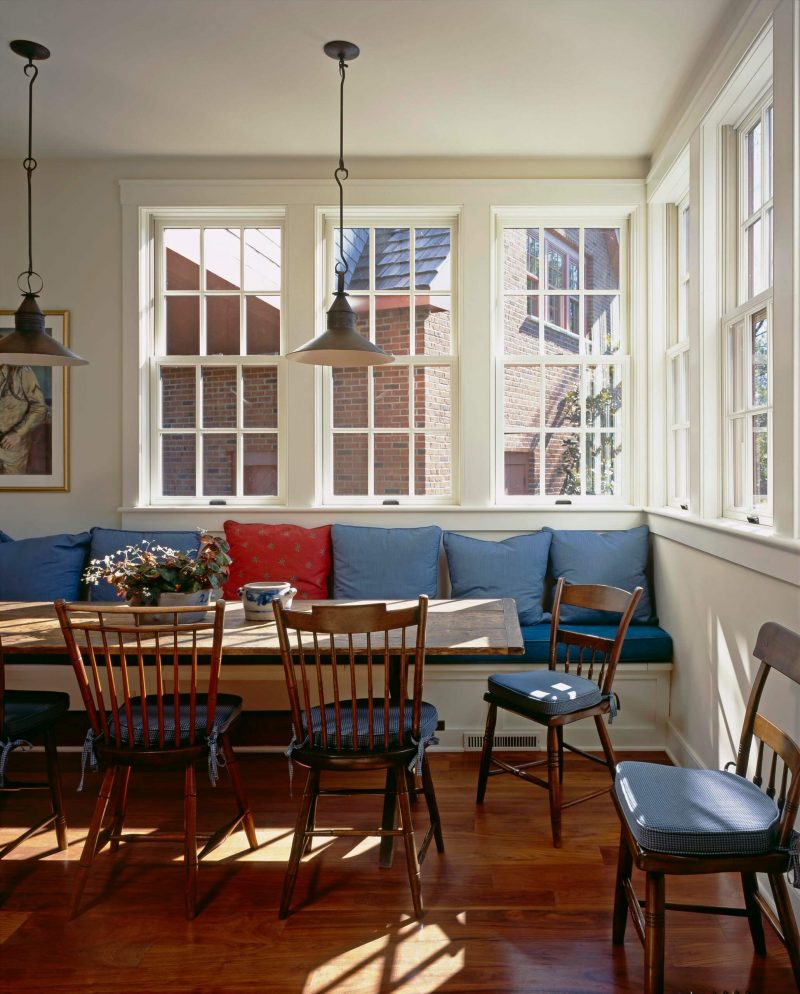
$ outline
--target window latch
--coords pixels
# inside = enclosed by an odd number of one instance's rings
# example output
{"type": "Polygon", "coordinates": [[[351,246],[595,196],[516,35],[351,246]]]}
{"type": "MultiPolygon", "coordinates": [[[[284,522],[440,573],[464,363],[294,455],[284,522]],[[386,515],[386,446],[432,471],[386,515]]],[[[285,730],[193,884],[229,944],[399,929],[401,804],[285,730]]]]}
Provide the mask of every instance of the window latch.
{"type": "Polygon", "coordinates": [[[746,519],[749,523],[757,525],[761,523],[758,515],[754,514],[747,514],[746,519]]]}
{"type": "Polygon", "coordinates": [[[689,507],[689,505],[685,503],[681,503],[683,504],[680,504],[680,508],[685,511],[688,511],[689,507]]]}
{"type": "Polygon", "coordinates": [[[556,499],[555,502],[556,505],[571,505],[572,501],[569,499],[556,499]]]}

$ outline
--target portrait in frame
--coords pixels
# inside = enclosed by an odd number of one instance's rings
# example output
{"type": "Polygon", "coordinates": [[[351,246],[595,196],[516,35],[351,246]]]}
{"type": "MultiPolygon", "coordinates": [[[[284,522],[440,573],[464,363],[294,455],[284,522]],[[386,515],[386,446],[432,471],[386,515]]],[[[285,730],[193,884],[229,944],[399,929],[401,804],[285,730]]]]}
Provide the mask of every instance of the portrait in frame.
{"type": "MultiPolygon", "coordinates": [[[[3,364],[0,356],[0,492],[45,491],[67,491],[69,487],[69,368],[64,366],[14,366],[3,364]]],[[[46,332],[65,345],[69,345],[69,312],[46,310],[46,332]]],[[[13,310],[0,310],[0,338],[14,330],[13,310]]]]}

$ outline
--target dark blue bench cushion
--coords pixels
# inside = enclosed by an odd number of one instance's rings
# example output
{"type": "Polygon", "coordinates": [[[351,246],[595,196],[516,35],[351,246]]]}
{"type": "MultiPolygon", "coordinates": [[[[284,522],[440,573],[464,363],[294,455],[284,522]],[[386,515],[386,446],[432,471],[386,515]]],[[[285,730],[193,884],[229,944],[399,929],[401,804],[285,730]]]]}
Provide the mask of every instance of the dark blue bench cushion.
{"type": "Polygon", "coordinates": [[[642,762],[630,761],[618,764],[614,790],[632,832],[641,846],[654,851],[687,856],[732,855],[757,855],[772,851],[777,845],[780,814],[775,803],[751,782],[735,774],[717,770],[689,769],[642,762]]]}
{"type": "Polygon", "coordinates": [[[83,570],[85,565],[90,539],[89,532],[75,534],[64,534],[0,542],[0,600],[43,601],[58,599],[77,600],[80,596],[83,570]]]}
{"type": "MultiPolygon", "coordinates": [[[[196,552],[199,547],[199,531],[146,531],[124,530],[96,527],[91,530],[91,543],[89,551],[89,559],[100,559],[111,556],[129,546],[142,546],[146,543],[190,553],[196,552]]],[[[89,587],[89,600],[99,602],[115,602],[121,599],[112,585],[103,579],[97,584],[89,587]]]]}
{"type": "Polygon", "coordinates": [[[413,528],[381,528],[333,524],[331,532],[334,566],[333,597],[344,599],[374,599],[383,600],[416,598],[422,593],[434,598],[437,594],[439,550],[441,542],[441,529],[437,526],[413,528]]]}
{"type": "Polygon", "coordinates": [[[535,625],[541,622],[544,616],[542,605],[548,556],[551,539],[550,532],[543,531],[513,537],[498,542],[473,538],[446,531],[443,538],[453,597],[460,598],[514,597],[521,624],[535,625]]]}
{"type": "MultiPolygon", "coordinates": [[[[643,591],[633,616],[633,623],[657,623],[646,573],[649,554],[649,528],[645,525],[626,530],[604,531],[570,529],[556,530],[543,528],[552,532],[550,551],[550,567],[554,580],[563,577],[568,584],[606,584],[630,591],[641,585],[643,591]]],[[[616,620],[607,613],[565,604],[561,609],[561,621],[565,624],[607,624],[616,620]]]]}
{"type": "MultiPolygon", "coordinates": [[[[620,662],[672,662],[672,638],[666,631],[656,625],[638,625],[629,627],[621,655],[620,662]]],[[[457,656],[428,656],[428,663],[458,662],[463,663],[509,662],[547,664],[549,660],[550,623],[546,622],[541,624],[521,627],[525,648],[525,654],[505,657],[493,655],[457,656]]],[[[616,625],[568,625],[568,630],[612,639],[616,633],[616,625]]]]}

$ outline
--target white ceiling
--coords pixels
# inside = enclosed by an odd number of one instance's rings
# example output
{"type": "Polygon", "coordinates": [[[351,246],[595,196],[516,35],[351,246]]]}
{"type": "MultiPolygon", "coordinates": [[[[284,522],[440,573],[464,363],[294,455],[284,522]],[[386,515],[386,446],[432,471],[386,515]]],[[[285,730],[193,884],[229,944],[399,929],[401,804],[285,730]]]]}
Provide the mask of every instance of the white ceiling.
{"type": "Polygon", "coordinates": [[[357,156],[645,156],[652,153],[658,132],[708,47],[740,14],[746,0],[0,0],[0,157],[24,155],[27,95],[22,60],[6,47],[13,38],[31,39],[51,47],[53,57],[41,65],[35,92],[35,152],[42,155],[332,156],[337,149],[338,75],[336,64],[323,55],[322,44],[339,37],[359,44],[363,55],[352,63],[346,82],[346,154],[357,156]]]}

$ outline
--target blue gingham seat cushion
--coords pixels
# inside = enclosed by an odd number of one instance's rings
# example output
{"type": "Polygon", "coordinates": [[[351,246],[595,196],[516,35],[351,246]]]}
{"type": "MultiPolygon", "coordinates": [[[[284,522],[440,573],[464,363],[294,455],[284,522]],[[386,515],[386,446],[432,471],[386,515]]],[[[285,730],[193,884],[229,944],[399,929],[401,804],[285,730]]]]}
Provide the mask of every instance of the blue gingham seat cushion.
{"type": "MultiPolygon", "coordinates": [[[[327,736],[327,749],[333,751],[369,750],[369,722],[368,699],[357,699],[356,704],[356,728],[354,737],[352,701],[340,701],[340,709],[342,729],[341,747],[337,746],[335,712],[333,704],[325,705],[325,721],[327,736]]],[[[389,705],[389,749],[395,749],[417,744],[425,744],[434,738],[438,722],[438,713],[435,706],[423,701],[421,707],[419,739],[413,741],[409,735],[412,725],[412,702],[406,702],[403,717],[403,735],[400,730],[401,708],[399,703],[389,705]]],[[[373,751],[384,751],[384,701],[379,699],[373,702],[373,751]]],[[[319,706],[311,709],[312,729],[312,743],[315,748],[322,749],[322,715],[319,706]]],[[[304,711],[302,717],[303,726],[302,735],[296,738],[307,739],[307,719],[304,711]]],[[[299,748],[305,743],[297,742],[299,748]]]]}
{"type": "MultiPolygon", "coordinates": [[[[226,731],[241,709],[243,699],[237,695],[219,694],[216,701],[214,728],[210,731],[220,734],[226,731]]],[[[190,719],[190,695],[181,693],[179,700],[178,726],[180,730],[178,743],[184,745],[189,745],[190,719]]],[[[198,694],[196,699],[195,720],[195,742],[205,741],[208,714],[207,695],[198,694]]],[[[164,698],[165,747],[176,746],[176,732],[175,709],[172,696],[164,698]]],[[[156,697],[147,697],[147,720],[151,750],[159,748],[159,729],[156,697]]],[[[138,701],[133,708],[133,727],[134,747],[144,747],[144,724],[141,707],[138,701]]],[[[120,736],[123,747],[128,746],[128,720],[123,708],[120,712],[120,736]]],[[[112,746],[114,742],[115,722],[110,712],[108,717],[112,746]]]]}
{"type": "Polygon", "coordinates": [[[488,678],[488,692],[498,702],[509,705],[514,710],[544,716],[570,713],[597,705],[605,699],[597,683],[570,673],[547,669],[517,673],[494,674],[488,678]]]}
{"type": "Polygon", "coordinates": [[[675,767],[643,762],[628,761],[618,763],[614,789],[627,822],[636,840],[643,848],[674,855],[696,856],[733,855],[761,855],[775,850],[777,846],[780,814],[776,804],[752,782],[738,775],[724,771],[675,767]]]}

